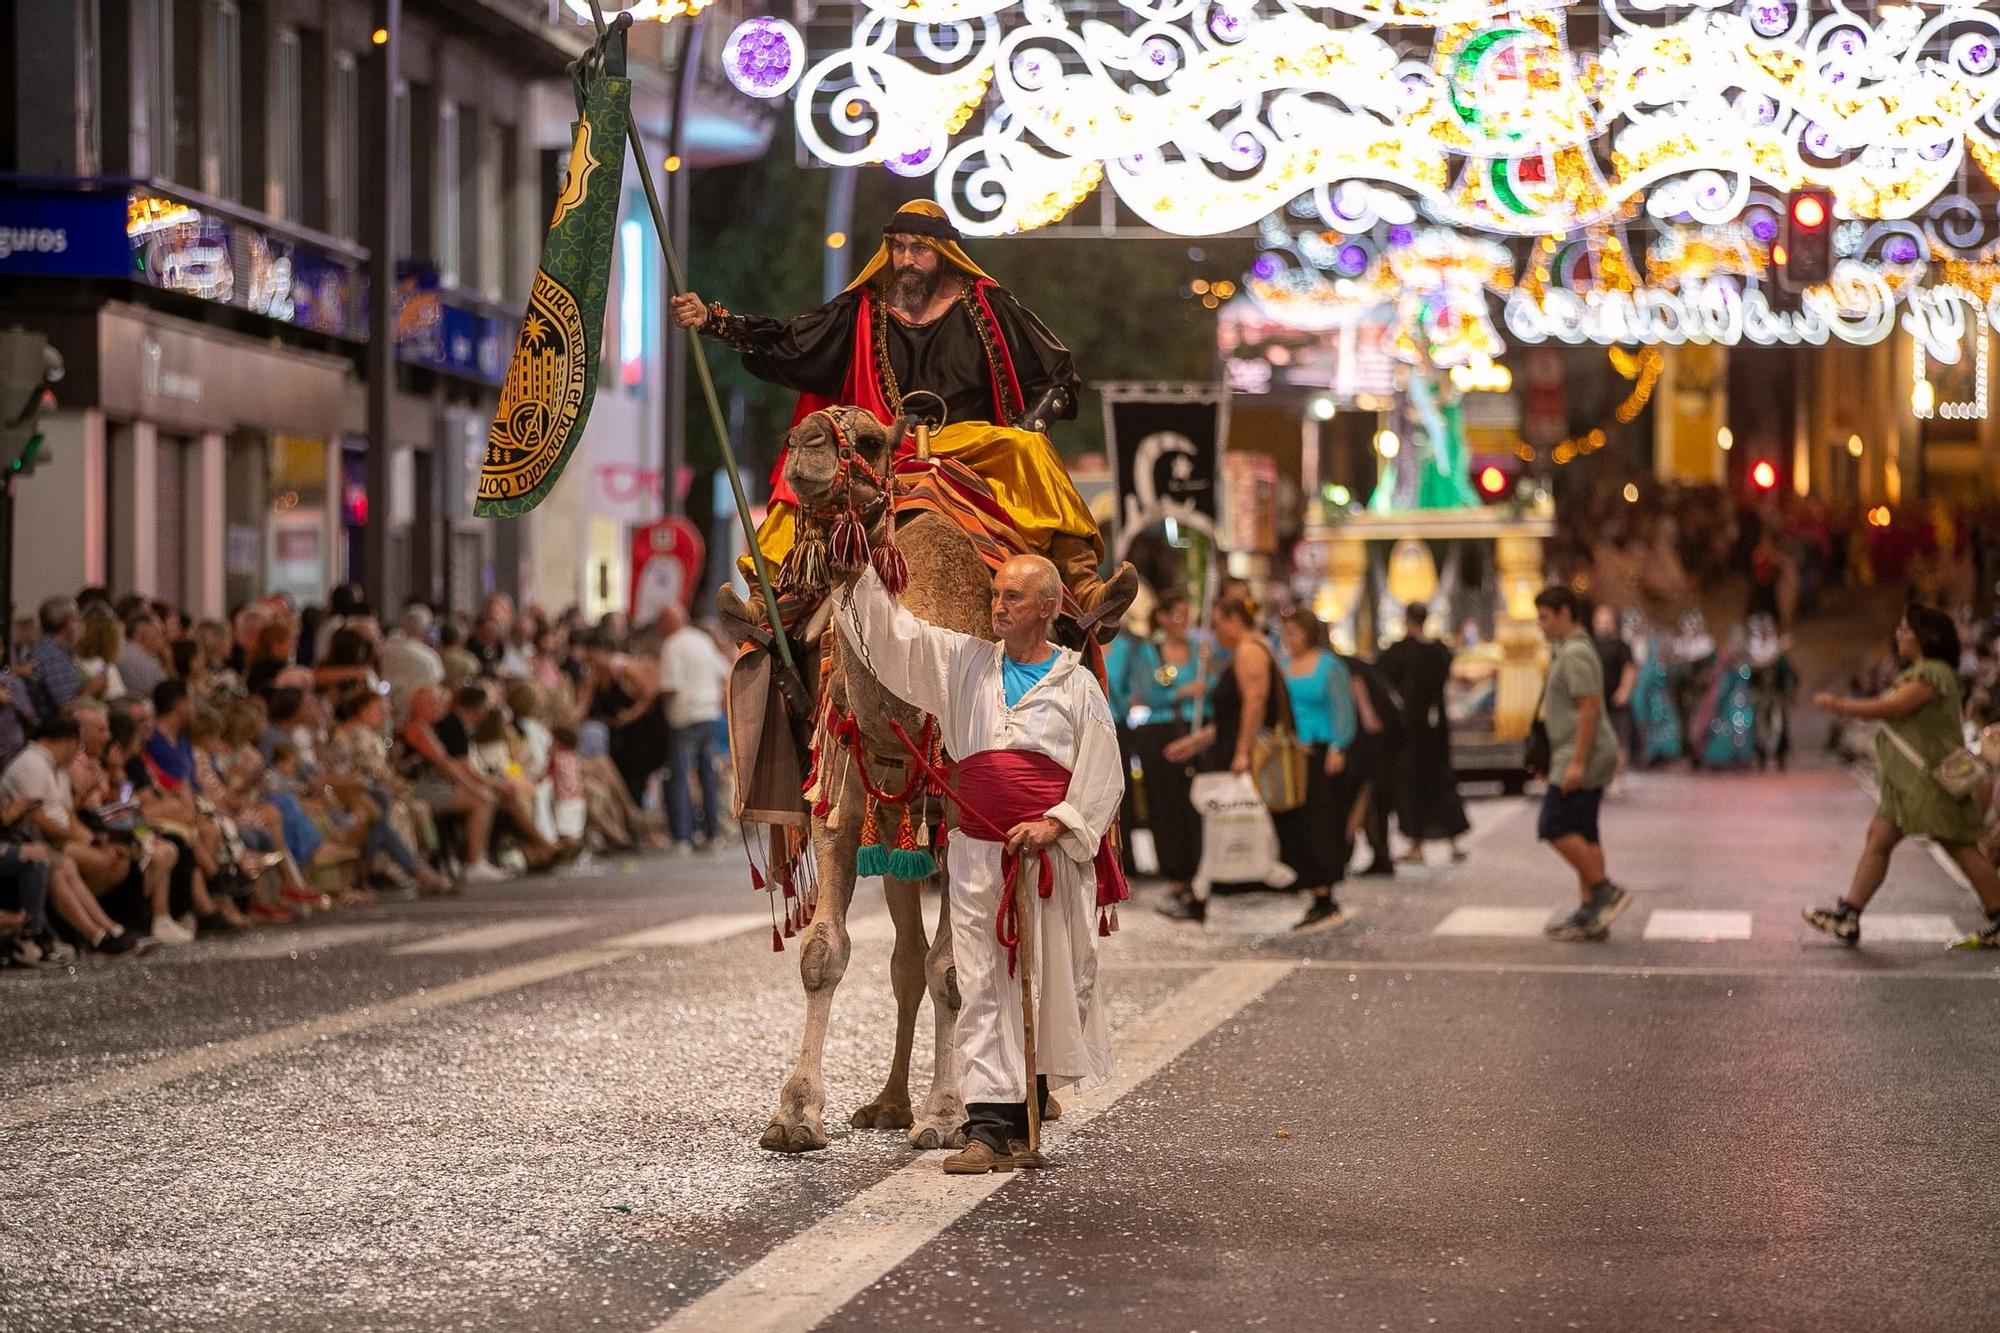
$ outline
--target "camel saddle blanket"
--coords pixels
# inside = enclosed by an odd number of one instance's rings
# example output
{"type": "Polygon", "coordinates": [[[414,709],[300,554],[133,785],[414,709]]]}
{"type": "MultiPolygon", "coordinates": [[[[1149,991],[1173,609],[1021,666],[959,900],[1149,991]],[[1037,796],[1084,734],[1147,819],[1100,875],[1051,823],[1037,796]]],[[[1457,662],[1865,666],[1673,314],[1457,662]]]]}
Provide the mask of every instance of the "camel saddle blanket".
{"type": "MultiPolygon", "coordinates": [[[[899,524],[919,513],[932,513],[953,523],[964,533],[991,572],[997,572],[1011,557],[1032,552],[983,478],[965,465],[949,457],[935,456],[927,460],[912,456],[899,459],[896,466],[896,516],[899,524]]],[[[1081,617],[1081,610],[1067,589],[1063,593],[1061,614],[1073,620],[1081,617]]]]}

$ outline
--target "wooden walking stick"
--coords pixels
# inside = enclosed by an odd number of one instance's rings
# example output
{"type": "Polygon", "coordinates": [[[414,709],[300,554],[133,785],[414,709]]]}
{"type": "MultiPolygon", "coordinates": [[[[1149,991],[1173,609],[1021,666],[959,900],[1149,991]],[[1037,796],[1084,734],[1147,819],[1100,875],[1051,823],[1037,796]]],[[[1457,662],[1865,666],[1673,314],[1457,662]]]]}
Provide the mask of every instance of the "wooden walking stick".
{"type": "MultiPolygon", "coordinates": [[[[1038,1152],[1041,1115],[1038,1092],[1033,977],[1034,956],[1031,900],[1036,896],[1033,884],[1024,889],[1017,883],[1015,898],[1018,939],[1018,964],[1024,1025],[1025,1091],[1028,1125],[1028,1145],[1030,1152],[1038,1152]]],[[[1025,859],[1017,864],[1017,877],[1022,876],[1022,869],[1027,863],[1025,859]]]]}

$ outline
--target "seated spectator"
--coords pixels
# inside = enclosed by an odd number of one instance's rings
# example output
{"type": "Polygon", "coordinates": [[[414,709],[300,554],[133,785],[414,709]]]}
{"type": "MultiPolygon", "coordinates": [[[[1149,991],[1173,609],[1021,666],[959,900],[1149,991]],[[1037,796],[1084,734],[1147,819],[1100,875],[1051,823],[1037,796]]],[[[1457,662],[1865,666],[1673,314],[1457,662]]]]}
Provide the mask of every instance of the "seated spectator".
{"type": "Polygon", "coordinates": [[[138,722],[129,711],[111,715],[100,754],[106,771],[120,781],[119,801],[135,804],[140,822],[171,844],[177,856],[170,882],[170,908],[182,926],[198,933],[231,934],[251,924],[227,895],[218,897],[210,893],[211,878],[221,869],[215,849],[221,847],[221,835],[198,809],[188,788],[178,793],[165,793],[155,784],[141,754],[142,741],[138,722]],[[204,835],[211,848],[204,857],[202,850],[204,835]]]}
{"type": "Polygon", "coordinates": [[[445,677],[444,664],[437,651],[428,642],[432,620],[430,611],[419,603],[406,608],[380,654],[380,673],[391,687],[390,708],[392,717],[399,720],[407,717],[411,697],[418,688],[443,684],[445,677]]]}
{"type": "Polygon", "coordinates": [[[313,670],[314,687],[319,692],[337,699],[354,689],[373,690],[380,679],[378,672],[379,662],[376,645],[366,632],[352,624],[344,625],[329,637],[327,649],[313,670]]]}
{"type": "Polygon", "coordinates": [[[59,596],[43,602],[37,615],[41,634],[30,646],[19,670],[26,680],[28,696],[26,701],[38,720],[52,719],[79,694],[101,694],[104,687],[103,677],[97,682],[86,682],[72,651],[81,629],[77,602],[59,596]]]}
{"type": "Polygon", "coordinates": [[[378,690],[350,694],[336,709],[337,725],[325,748],[328,767],[359,782],[381,811],[378,825],[363,850],[387,862],[384,868],[390,878],[429,895],[450,892],[450,883],[418,858],[414,849],[432,840],[421,836],[406,784],[391,768],[386,734],[387,696],[378,690]]]}
{"type": "Polygon", "coordinates": [[[461,723],[452,729],[456,740],[449,747],[437,728],[453,717],[451,696],[441,687],[428,686],[417,690],[411,700],[411,716],[400,732],[399,766],[411,792],[435,816],[456,816],[463,820],[467,882],[482,883],[504,880],[507,873],[492,863],[490,843],[499,802],[497,794],[467,761],[470,737],[461,723]]]}
{"type": "Polygon", "coordinates": [[[156,686],[171,675],[181,675],[185,680],[185,673],[173,670],[173,644],[169,639],[162,621],[148,609],[133,613],[125,623],[125,644],[117,659],[117,668],[130,695],[149,700],[156,686]]]}
{"type": "Polygon", "coordinates": [[[443,623],[438,629],[437,646],[444,672],[443,684],[454,689],[478,677],[481,673],[480,660],[466,646],[464,629],[455,618],[443,623]]]}
{"type": "Polygon", "coordinates": [[[124,637],[120,622],[106,609],[98,608],[83,617],[74,650],[75,661],[87,684],[103,679],[103,685],[91,692],[98,698],[108,701],[122,698],[128,689],[117,664],[124,649],[124,637]]]}
{"type": "MultiPolygon", "coordinates": [[[[0,915],[16,917],[10,928],[0,931],[0,966],[26,967],[67,964],[75,959],[75,948],[56,939],[49,920],[51,849],[41,843],[0,843],[0,915]]],[[[30,802],[23,800],[0,808],[0,817],[24,815],[30,802]]]]}
{"type": "Polygon", "coordinates": [[[493,712],[492,700],[483,685],[462,686],[452,700],[452,712],[437,723],[434,734],[450,756],[470,765],[497,798],[497,818],[503,818],[521,842],[530,871],[546,870],[563,856],[563,850],[542,835],[535,818],[533,784],[513,766],[502,767],[499,772],[483,772],[473,758],[475,740],[493,712]]]}
{"type": "Polygon", "coordinates": [[[81,730],[77,718],[59,715],[39,725],[35,738],[0,775],[0,800],[32,800],[23,826],[31,838],[46,843],[60,860],[66,883],[72,872],[93,898],[98,911],[64,915],[89,943],[110,953],[127,952],[131,946],[118,944],[117,935],[139,933],[136,921],[150,912],[153,940],[166,945],[192,943],[193,935],[174,921],[170,912],[170,880],[178,858],[170,843],[157,839],[149,846],[135,838],[122,840],[94,835],[77,816],[68,768],[81,750],[81,730]]]}
{"type": "Polygon", "coordinates": [[[271,619],[266,622],[247,655],[243,675],[244,688],[252,694],[265,693],[274,687],[280,674],[293,664],[297,646],[297,632],[289,621],[271,619]]]}

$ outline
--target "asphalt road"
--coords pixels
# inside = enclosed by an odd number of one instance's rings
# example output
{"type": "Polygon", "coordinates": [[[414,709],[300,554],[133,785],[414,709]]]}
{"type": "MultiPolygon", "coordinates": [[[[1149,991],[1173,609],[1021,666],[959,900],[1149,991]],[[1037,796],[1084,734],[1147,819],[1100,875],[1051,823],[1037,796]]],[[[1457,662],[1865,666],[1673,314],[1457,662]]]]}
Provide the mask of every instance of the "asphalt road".
{"type": "MultiPolygon", "coordinates": [[[[777,956],[739,856],[634,862],[475,892],[449,903],[398,904],[68,973],[0,973],[0,1328],[51,1329],[1091,1328],[1976,1330],[2000,1327],[2000,1143],[1990,1122],[2000,1048],[2000,957],[1942,947],[1976,920],[1973,901],[1921,847],[1903,849],[1856,952],[1831,945],[1797,918],[1843,886],[1871,801],[1851,774],[1825,769],[1778,776],[1649,776],[1605,813],[1613,872],[1640,897],[1606,944],[1552,945],[1537,932],[1569,894],[1522,801],[1478,802],[1471,860],[1351,886],[1344,931],[1301,939],[1285,933],[1302,904],[1284,895],[1218,900],[1205,930],[1131,911],[1105,949],[1121,1069],[1112,1085],[1078,1096],[1049,1137],[1055,1170],[951,1181],[889,1133],[843,1132],[810,1159],[769,1157],[755,1147],[799,1039],[797,951],[777,956]]],[[[892,1016],[879,894],[866,894],[828,1054],[829,1128],[873,1094],[888,1063],[892,1016]]]]}

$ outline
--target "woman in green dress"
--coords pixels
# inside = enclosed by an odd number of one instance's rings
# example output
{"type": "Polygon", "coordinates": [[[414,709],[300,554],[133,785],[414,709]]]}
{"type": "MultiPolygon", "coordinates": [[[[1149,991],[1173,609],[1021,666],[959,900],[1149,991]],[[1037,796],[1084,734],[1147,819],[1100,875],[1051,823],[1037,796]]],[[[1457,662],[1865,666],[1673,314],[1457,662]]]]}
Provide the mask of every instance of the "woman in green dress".
{"type": "Polygon", "coordinates": [[[1973,798],[1951,796],[1928,770],[1964,744],[1960,688],[1955,670],[1960,654],[1959,636],[1949,615],[1912,604],[1895,632],[1895,648],[1903,670],[1889,689],[1875,698],[1844,698],[1825,693],[1816,696],[1814,705],[1837,716],[1878,721],[1925,761],[1920,769],[1889,735],[1878,735],[1876,748],[1880,800],[1847,894],[1831,908],[1806,908],[1805,921],[1851,946],[1859,942],[1861,913],[1885,878],[1892,849],[1906,836],[1928,837],[1944,849],[1965,873],[1986,911],[1986,925],[1976,938],[1981,947],[2000,947],[2000,873],[1976,849],[1982,830],[1981,813],[1973,798]]]}

